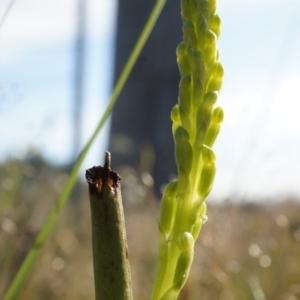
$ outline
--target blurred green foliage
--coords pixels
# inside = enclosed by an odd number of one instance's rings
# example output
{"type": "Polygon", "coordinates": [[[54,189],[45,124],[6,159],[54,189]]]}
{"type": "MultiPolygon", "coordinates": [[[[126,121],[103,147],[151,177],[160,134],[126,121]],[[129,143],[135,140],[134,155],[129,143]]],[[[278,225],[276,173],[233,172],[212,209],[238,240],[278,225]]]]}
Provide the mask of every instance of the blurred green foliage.
{"type": "MultiPolygon", "coordinates": [[[[201,236],[196,245],[196,254],[189,278],[180,296],[180,300],[220,300],[249,299],[295,300],[300,299],[300,202],[285,199],[278,203],[270,201],[250,202],[237,204],[228,200],[217,204],[208,204],[208,220],[203,227],[201,236]]],[[[53,167],[36,155],[32,155],[23,160],[10,160],[0,164],[0,299],[33,242],[34,238],[58,195],[67,177],[66,169],[53,167]]],[[[59,299],[94,299],[90,219],[87,187],[85,183],[79,183],[68,204],[61,215],[28,280],[18,299],[22,300],[59,299]]],[[[134,299],[148,299],[154,278],[158,245],[158,237],[157,220],[159,204],[153,196],[149,182],[150,174],[140,174],[128,166],[119,170],[122,178],[122,188],[129,247],[129,256],[132,270],[134,299]]]]}

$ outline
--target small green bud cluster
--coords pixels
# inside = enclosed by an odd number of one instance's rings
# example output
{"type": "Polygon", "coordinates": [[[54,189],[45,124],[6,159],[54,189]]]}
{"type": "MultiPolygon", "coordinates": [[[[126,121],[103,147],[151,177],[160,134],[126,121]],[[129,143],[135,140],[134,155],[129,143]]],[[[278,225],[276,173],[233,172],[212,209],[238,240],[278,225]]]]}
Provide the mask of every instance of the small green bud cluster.
{"type": "Polygon", "coordinates": [[[172,129],[175,145],[175,156],[178,172],[178,179],[167,185],[162,198],[159,222],[159,227],[161,235],[160,252],[160,271],[166,275],[162,278],[161,289],[156,289],[153,298],[163,300],[176,299],[188,276],[194,253],[194,244],[200,232],[202,226],[207,219],[205,199],[211,191],[216,171],[215,163],[216,159],[212,147],[219,133],[224,114],[220,107],[215,107],[222,85],[224,70],[219,60],[219,54],[217,46],[217,42],[221,32],[221,20],[216,11],[217,4],[215,0],[181,0],[181,12],[183,24],[183,40],[177,47],[176,52],[178,65],[181,76],[179,87],[178,103],[172,108],[171,117],[173,122],[172,129]]]}

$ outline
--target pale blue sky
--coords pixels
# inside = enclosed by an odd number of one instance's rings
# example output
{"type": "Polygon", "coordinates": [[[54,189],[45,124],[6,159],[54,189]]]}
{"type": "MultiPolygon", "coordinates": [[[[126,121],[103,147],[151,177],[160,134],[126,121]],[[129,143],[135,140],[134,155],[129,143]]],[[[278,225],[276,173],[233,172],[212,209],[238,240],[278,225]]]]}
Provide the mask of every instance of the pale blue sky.
{"type": "MultiPolygon", "coordinates": [[[[259,0],[224,0],[219,2],[219,13],[223,21],[223,28],[219,46],[222,60],[226,71],[224,85],[219,103],[225,110],[225,118],[223,127],[215,148],[218,161],[218,172],[212,197],[224,198],[230,196],[253,198],[259,196],[276,198],[285,195],[300,195],[300,138],[300,98],[298,90],[300,83],[300,37],[300,1],[259,0]]],[[[0,134],[1,138],[0,159],[24,155],[29,147],[34,147],[48,159],[57,163],[66,162],[71,153],[71,131],[70,110],[72,106],[73,63],[74,59],[75,7],[76,1],[70,0],[61,1],[55,0],[16,0],[14,5],[0,33],[0,134]]],[[[116,0],[87,0],[88,10],[88,37],[84,111],[86,140],[99,119],[109,95],[112,73],[116,0]]],[[[102,163],[100,151],[104,151],[106,143],[103,133],[83,168],[102,163]]],[[[0,19],[9,1],[3,0],[0,3],[0,19]]]]}

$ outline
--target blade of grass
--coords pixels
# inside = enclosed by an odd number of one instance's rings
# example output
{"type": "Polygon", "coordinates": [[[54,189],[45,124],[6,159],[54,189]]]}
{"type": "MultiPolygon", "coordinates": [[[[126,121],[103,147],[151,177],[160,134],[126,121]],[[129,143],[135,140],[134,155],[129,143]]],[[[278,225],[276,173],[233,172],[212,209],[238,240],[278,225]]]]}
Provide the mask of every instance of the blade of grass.
{"type": "Polygon", "coordinates": [[[15,299],[26,279],[39,253],[41,248],[47,239],[52,229],[55,224],[61,210],[65,205],[72,190],[76,182],[80,168],[91,146],[108,118],[115,104],[120,93],[123,88],[136,61],[152,30],[167,0],[157,0],[145,25],[139,37],[114,88],[108,104],[103,115],[98,124],[94,132],[80,154],[64,187],[54,206],[50,212],[35,240],[34,243],[9,287],[3,299],[4,300],[11,300],[15,299]]]}

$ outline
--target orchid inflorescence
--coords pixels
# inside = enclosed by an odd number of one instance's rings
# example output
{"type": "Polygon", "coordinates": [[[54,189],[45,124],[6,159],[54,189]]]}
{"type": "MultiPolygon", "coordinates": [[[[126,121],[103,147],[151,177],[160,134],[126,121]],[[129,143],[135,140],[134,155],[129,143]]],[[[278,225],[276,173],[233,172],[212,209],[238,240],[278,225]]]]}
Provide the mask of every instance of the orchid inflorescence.
{"type": "Polygon", "coordinates": [[[205,199],[211,191],[216,171],[215,163],[216,159],[212,147],[218,135],[223,117],[223,110],[219,107],[215,107],[222,84],[222,80],[224,72],[223,67],[219,60],[219,55],[217,44],[221,29],[221,21],[216,11],[216,0],[181,0],[181,7],[183,40],[177,47],[176,52],[178,65],[181,76],[178,101],[172,110],[171,117],[173,122],[172,129],[175,145],[175,156],[178,172],[178,178],[166,186],[161,203],[159,221],[160,241],[158,274],[152,296],[152,300],[157,299],[165,300],[176,299],[188,276],[194,253],[194,245],[203,224],[207,220],[205,199]]]}

